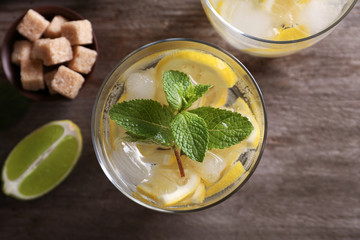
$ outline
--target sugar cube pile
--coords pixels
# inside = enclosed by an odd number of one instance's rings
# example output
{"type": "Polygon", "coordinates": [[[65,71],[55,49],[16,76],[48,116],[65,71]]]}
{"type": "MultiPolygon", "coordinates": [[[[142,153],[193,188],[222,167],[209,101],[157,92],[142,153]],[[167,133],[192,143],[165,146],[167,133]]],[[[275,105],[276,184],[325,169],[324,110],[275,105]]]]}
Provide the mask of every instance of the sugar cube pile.
{"type": "Polygon", "coordinates": [[[74,99],[77,95],[84,82],[84,76],[81,74],[88,74],[93,67],[96,61],[97,55],[96,51],[84,46],[93,42],[93,32],[91,23],[87,20],[82,20],[70,21],[59,15],[55,16],[50,22],[40,14],[33,10],[29,9],[18,25],[16,30],[27,40],[19,40],[14,43],[11,58],[12,63],[20,66],[20,77],[22,86],[25,90],[36,91],[47,88],[50,94],[60,94],[70,99],[74,99]],[[57,70],[46,70],[49,67],[57,70]]]}

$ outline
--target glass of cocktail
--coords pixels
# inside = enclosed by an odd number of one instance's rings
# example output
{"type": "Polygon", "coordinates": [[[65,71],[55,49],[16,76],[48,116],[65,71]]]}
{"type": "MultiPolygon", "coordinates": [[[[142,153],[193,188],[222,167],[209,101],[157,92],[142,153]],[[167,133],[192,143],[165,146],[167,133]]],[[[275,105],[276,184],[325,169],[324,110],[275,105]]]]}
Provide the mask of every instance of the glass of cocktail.
{"type": "MultiPolygon", "coordinates": [[[[225,51],[208,43],[187,39],[168,39],[149,44],[138,49],[123,59],[106,78],[101,87],[97,96],[92,115],[92,139],[96,155],[103,170],[112,183],[126,196],[139,204],[152,209],[165,212],[186,212],[204,209],[222,201],[241,188],[254,171],[260,160],[265,144],[267,124],[265,108],[261,92],[253,77],[243,65],[234,57],[225,51]],[[202,162],[198,162],[191,159],[180,150],[177,157],[170,147],[156,145],[152,143],[139,141],[128,141],[127,131],[109,116],[114,106],[120,103],[130,103],[142,99],[147,102],[156,101],[167,107],[167,99],[164,93],[162,77],[168,70],[185,73],[191,80],[193,85],[210,84],[211,88],[188,109],[193,112],[198,107],[209,106],[220,109],[230,114],[239,113],[253,126],[251,134],[237,144],[221,149],[208,149],[202,162]],[[184,176],[179,171],[179,159],[181,160],[184,176]]],[[[157,119],[158,115],[151,112],[150,103],[148,109],[146,105],[138,115],[150,115],[157,119]]]]}
{"type": "Polygon", "coordinates": [[[242,51],[251,55],[265,57],[279,57],[289,55],[313,45],[325,37],[334,30],[335,26],[339,24],[355,5],[358,0],[201,0],[202,5],[210,21],[219,34],[234,47],[242,51]]]}

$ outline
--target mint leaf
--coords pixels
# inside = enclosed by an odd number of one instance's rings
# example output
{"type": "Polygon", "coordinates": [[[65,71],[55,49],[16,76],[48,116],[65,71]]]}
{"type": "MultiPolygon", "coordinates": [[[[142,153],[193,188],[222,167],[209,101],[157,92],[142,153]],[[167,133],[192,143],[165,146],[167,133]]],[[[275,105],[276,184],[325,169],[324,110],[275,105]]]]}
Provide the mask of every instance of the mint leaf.
{"type": "Polygon", "coordinates": [[[250,121],[249,121],[247,117],[243,117],[240,113],[234,112],[228,110],[215,108],[211,107],[201,107],[196,109],[189,111],[190,112],[197,115],[202,118],[203,118],[206,123],[209,136],[208,150],[213,148],[220,149],[227,148],[240,142],[246,138],[250,135],[254,128],[250,121]]]}
{"type": "Polygon", "coordinates": [[[213,86],[211,85],[206,85],[201,84],[189,87],[188,88],[185,96],[186,102],[182,109],[185,110],[187,109],[197,100],[204,94],[213,86]]]}
{"type": "Polygon", "coordinates": [[[163,74],[163,85],[165,93],[166,98],[171,108],[175,110],[175,111],[179,111],[182,108],[184,100],[186,90],[192,84],[190,78],[184,73],[178,71],[171,70],[167,71],[163,74]]]}
{"type": "Polygon", "coordinates": [[[173,70],[169,70],[164,73],[163,78],[163,84],[166,98],[168,102],[172,109],[176,111],[183,111],[187,109],[198,99],[212,87],[211,85],[205,85],[201,84],[194,86],[191,81],[188,75],[182,72],[177,71],[173,70]]]}
{"type": "Polygon", "coordinates": [[[187,112],[181,112],[183,113],[178,113],[170,125],[171,127],[172,133],[177,144],[186,155],[190,158],[199,162],[203,161],[207,147],[209,135],[207,130],[205,121],[200,117],[195,114],[187,112]]]}
{"type": "Polygon", "coordinates": [[[125,101],[117,104],[113,106],[109,112],[110,118],[129,132],[134,135],[141,136],[139,137],[149,138],[149,140],[165,146],[172,146],[174,141],[170,127],[170,123],[174,117],[174,115],[169,108],[170,107],[165,106],[163,107],[160,103],[153,100],[141,99],[135,99],[137,100],[125,101]]]}
{"type": "Polygon", "coordinates": [[[136,135],[129,132],[126,132],[126,136],[122,139],[128,142],[140,142],[150,144],[156,144],[158,143],[150,138],[147,138],[142,136],[136,135]]]}

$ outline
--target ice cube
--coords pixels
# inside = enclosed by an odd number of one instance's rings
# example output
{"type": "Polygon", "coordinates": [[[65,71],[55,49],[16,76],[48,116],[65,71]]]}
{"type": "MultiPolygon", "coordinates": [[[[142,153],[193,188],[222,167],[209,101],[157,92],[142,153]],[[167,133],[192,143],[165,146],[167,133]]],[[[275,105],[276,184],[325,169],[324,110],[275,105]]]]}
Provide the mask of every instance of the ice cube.
{"type": "Polygon", "coordinates": [[[127,99],[125,100],[140,99],[154,99],[155,91],[155,86],[154,69],[148,69],[148,70],[131,73],[127,79],[126,86],[126,95],[127,99]]]}
{"type": "Polygon", "coordinates": [[[309,29],[311,34],[317,33],[323,30],[336,20],[339,16],[346,2],[345,0],[314,0],[309,2],[300,14],[298,23],[301,25],[306,25],[309,29]]]}

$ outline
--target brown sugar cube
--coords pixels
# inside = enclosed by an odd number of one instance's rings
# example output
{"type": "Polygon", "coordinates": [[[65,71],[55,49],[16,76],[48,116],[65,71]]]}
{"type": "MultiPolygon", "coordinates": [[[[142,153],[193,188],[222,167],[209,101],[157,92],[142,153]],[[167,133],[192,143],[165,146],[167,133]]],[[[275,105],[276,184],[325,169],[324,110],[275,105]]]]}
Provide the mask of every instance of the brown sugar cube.
{"type": "Polygon", "coordinates": [[[51,84],[51,86],[55,91],[68,98],[73,99],[76,97],[84,81],[84,79],[82,75],[64,66],[60,66],[57,71],[51,84]]]}
{"type": "Polygon", "coordinates": [[[43,72],[43,66],[41,61],[39,60],[32,59],[29,59],[21,61],[20,68],[21,81],[22,85],[25,90],[38,91],[36,90],[44,89],[43,72]]]}
{"type": "Polygon", "coordinates": [[[39,59],[41,60],[46,48],[46,45],[48,45],[50,40],[51,39],[39,39],[34,42],[30,57],[33,59],[39,59]]]}
{"type": "Polygon", "coordinates": [[[71,60],[73,56],[72,49],[69,41],[64,37],[59,37],[61,38],[49,39],[40,39],[36,41],[35,41],[33,49],[31,55],[32,58],[38,58],[42,60],[44,64],[44,65],[48,66],[57,64],[65,62],[71,60]]]}
{"type": "Polygon", "coordinates": [[[96,60],[97,54],[97,52],[88,48],[81,46],[76,46],[74,47],[73,48],[73,59],[69,62],[68,67],[77,72],[85,74],[89,73],[96,60]]]}
{"type": "Polygon", "coordinates": [[[15,41],[13,48],[13,51],[11,55],[11,62],[16,64],[19,65],[22,60],[26,60],[30,59],[30,55],[32,47],[32,43],[29,41],[25,40],[15,41]]]}
{"type": "Polygon", "coordinates": [[[18,23],[17,29],[19,33],[27,38],[31,41],[35,41],[35,40],[39,39],[44,32],[47,27],[48,27],[49,23],[44,17],[35,11],[31,9],[29,9],[19,24],[18,23]]]}
{"type": "Polygon", "coordinates": [[[63,23],[67,22],[67,20],[63,17],[59,15],[58,15],[54,17],[47,28],[46,29],[44,33],[44,36],[48,38],[56,38],[61,37],[61,27],[63,23]]]}
{"type": "Polygon", "coordinates": [[[70,41],[71,45],[81,45],[88,44],[92,43],[92,36],[93,38],[92,31],[92,27],[90,21],[86,20],[79,20],[77,21],[73,21],[65,22],[62,26],[61,30],[62,36],[66,37],[69,41],[70,41]]]}
{"type": "Polygon", "coordinates": [[[43,77],[45,82],[45,83],[48,89],[50,94],[53,95],[58,93],[51,87],[51,82],[52,82],[57,71],[58,70],[54,70],[52,71],[46,73],[45,72],[43,77]]]}

